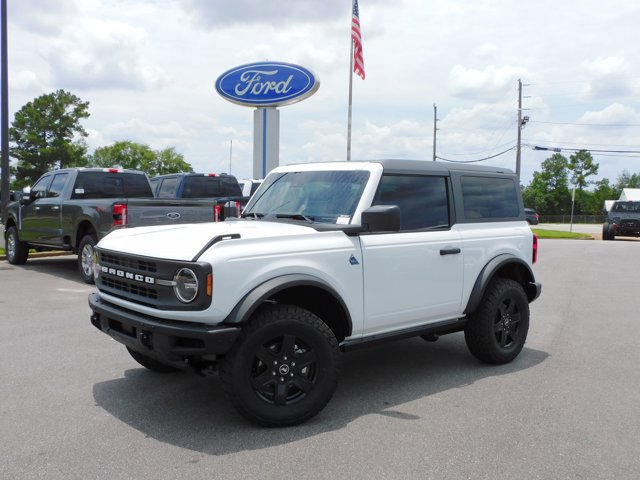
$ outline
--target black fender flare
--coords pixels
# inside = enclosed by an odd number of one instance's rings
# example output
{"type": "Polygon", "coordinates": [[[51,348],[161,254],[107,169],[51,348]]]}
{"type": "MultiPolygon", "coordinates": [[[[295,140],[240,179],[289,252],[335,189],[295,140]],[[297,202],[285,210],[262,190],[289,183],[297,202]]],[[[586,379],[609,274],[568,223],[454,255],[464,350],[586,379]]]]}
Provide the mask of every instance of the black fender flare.
{"type": "Polygon", "coordinates": [[[536,298],[537,294],[531,292],[528,286],[534,284],[534,275],[529,265],[520,258],[510,254],[500,254],[489,261],[482,270],[478,276],[472,290],[464,312],[466,314],[475,311],[484,295],[488,285],[495,275],[498,270],[509,264],[516,264],[519,270],[524,273],[519,281],[522,283],[530,302],[536,298]]]}
{"type": "Polygon", "coordinates": [[[268,299],[279,292],[292,287],[309,286],[318,288],[323,290],[330,295],[337,301],[344,312],[347,323],[347,337],[352,333],[352,320],[348,309],[344,301],[334,288],[324,281],[316,277],[305,274],[287,274],[281,276],[275,277],[257,286],[242,298],[223,322],[225,324],[241,324],[247,322],[251,316],[260,305],[268,299]]]}

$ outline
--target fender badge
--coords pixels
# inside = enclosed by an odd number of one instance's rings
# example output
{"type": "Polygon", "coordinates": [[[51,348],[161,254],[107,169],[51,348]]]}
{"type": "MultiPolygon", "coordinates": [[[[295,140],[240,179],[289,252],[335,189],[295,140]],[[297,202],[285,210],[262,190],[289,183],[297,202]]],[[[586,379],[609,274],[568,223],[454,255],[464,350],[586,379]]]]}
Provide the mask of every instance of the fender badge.
{"type": "Polygon", "coordinates": [[[351,265],[359,265],[359,263],[355,256],[352,253],[349,259],[349,261],[351,265]]]}

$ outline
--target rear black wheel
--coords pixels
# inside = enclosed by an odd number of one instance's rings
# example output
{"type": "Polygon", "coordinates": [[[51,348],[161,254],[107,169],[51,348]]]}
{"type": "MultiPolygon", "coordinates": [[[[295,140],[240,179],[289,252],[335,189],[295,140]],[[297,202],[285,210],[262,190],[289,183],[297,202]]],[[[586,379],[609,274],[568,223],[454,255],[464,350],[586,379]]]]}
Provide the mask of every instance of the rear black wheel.
{"type": "Polygon", "coordinates": [[[469,315],[469,319],[465,329],[465,339],[470,352],[479,359],[486,362],[496,364],[503,364],[512,361],[521,351],[526,340],[529,326],[529,306],[527,297],[522,286],[514,280],[502,278],[494,278],[487,288],[484,298],[476,311],[469,315]]]}
{"type": "Polygon", "coordinates": [[[26,263],[29,251],[28,244],[19,240],[17,229],[15,226],[11,226],[7,231],[6,236],[6,249],[7,259],[10,264],[19,265],[26,263]]]}
{"type": "Polygon", "coordinates": [[[336,389],[339,365],[339,351],[336,337],[327,325],[313,313],[298,307],[287,305],[273,305],[262,308],[246,326],[241,337],[222,363],[220,373],[226,393],[237,410],[248,419],[263,426],[287,426],[301,423],[316,415],[328,402],[336,389]]]}

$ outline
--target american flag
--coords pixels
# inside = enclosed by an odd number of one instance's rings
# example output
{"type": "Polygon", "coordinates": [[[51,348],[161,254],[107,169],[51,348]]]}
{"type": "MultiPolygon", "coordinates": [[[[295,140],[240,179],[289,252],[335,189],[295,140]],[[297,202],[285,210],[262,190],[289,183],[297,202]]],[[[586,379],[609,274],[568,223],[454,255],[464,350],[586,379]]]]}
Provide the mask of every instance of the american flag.
{"type": "Polygon", "coordinates": [[[353,44],[353,66],[354,72],[364,80],[365,78],[362,41],[360,27],[359,15],[358,0],[354,0],[352,16],[352,33],[351,33],[353,44]]]}

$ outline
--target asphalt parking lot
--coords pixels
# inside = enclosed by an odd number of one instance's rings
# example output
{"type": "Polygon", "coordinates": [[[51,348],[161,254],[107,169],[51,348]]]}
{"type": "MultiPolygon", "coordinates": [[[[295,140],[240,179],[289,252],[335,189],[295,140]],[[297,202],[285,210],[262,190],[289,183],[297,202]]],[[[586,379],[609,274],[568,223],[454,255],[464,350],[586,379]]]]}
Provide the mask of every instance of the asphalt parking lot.
{"type": "Polygon", "coordinates": [[[432,344],[413,338],[344,355],[339,389],[327,408],[305,425],[284,429],[256,428],[239,417],[225,399],[218,379],[185,374],[159,375],[139,367],[121,346],[90,326],[87,296],[94,289],[78,280],[75,256],[33,259],[21,268],[0,261],[0,327],[0,405],[1,417],[0,479],[302,479],[370,478],[381,479],[640,479],[640,334],[638,282],[640,259],[637,241],[541,240],[536,275],[543,284],[542,297],[531,305],[531,331],[524,351],[512,364],[497,367],[481,364],[468,354],[462,334],[449,335],[432,344]]]}

